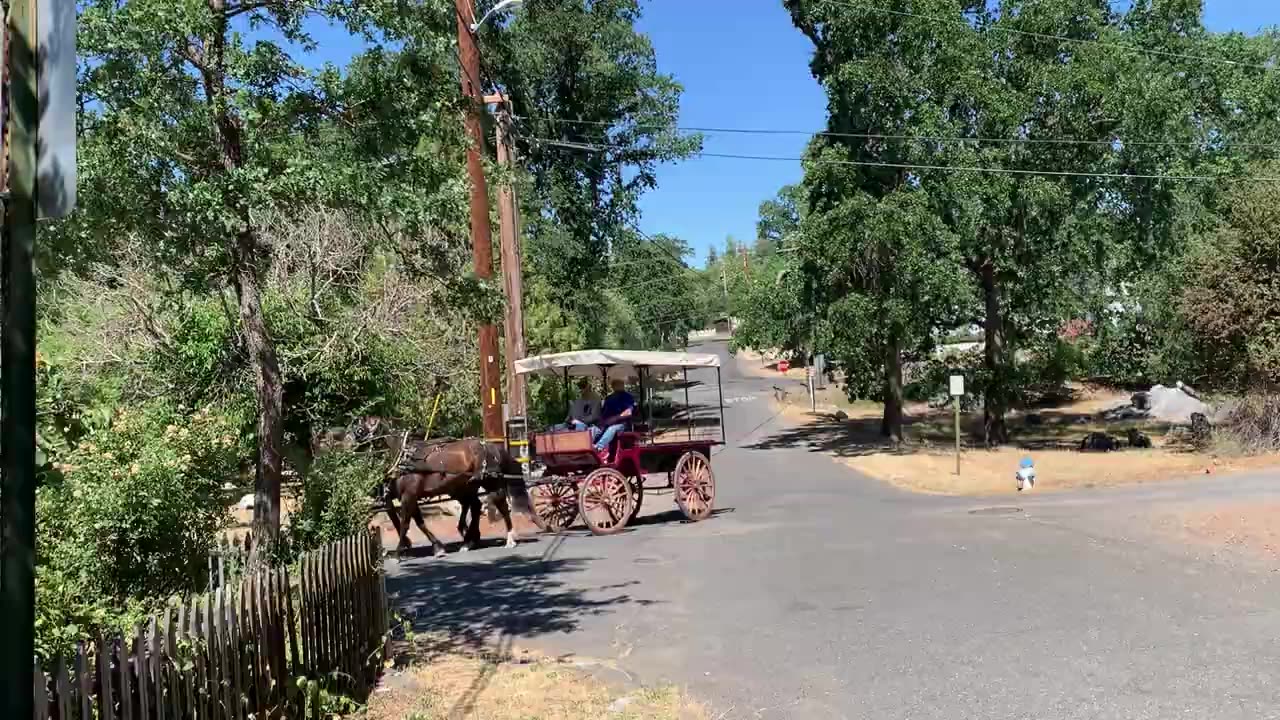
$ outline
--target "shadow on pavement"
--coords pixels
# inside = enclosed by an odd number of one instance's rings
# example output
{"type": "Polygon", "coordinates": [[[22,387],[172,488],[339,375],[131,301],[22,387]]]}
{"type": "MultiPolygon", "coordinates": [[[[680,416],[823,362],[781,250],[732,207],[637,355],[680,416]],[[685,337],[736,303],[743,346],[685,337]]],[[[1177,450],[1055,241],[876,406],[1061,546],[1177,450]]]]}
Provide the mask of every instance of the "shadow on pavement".
{"type": "Polygon", "coordinates": [[[647,605],[653,601],[635,599],[623,590],[636,583],[630,582],[585,590],[569,587],[563,578],[568,574],[582,571],[591,559],[545,559],[511,555],[489,562],[473,563],[454,560],[426,560],[404,565],[387,578],[388,589],[401,613],[411,624],[415,632],[446,634],[455,644],[477,648],[490,646],[493,642],[521,636],[573,632],[583,617],[607,612],[618,606],[629,604],[647,605]]]}
{"type": "MultiPolygon", "coordinates": [[[[754,450],[803,449],[833,454],[839,457],[857,457],[871,455],[906,455],[947,449],[954,441],[954,419],[945,412],[932,412],[926,415],[904,415],[905,444],[895,444],[881,434],[881,417],[858,417],[841,419],[829,414],[812,415],[809,422],[787,427],[743,448],[754,450]]],[[[1082,438],[1090,432],[1099,431],[1123,434],[1129,426],[1161,431],[1167,427],[1131,421],[1104,421],[1095,413],[1048,410],[1008,418],[1012,438],[1008,446],[1031,451],[1077,449],[1082,438]]],[[[982,417],[978,412],[962,416],[962,442],[970,448],[983,444],[982,417]]]]}
{"type": "MultiPolygon", "coordinates": [[[[628,524],[628,529],[653,525],[674,524],[691,524],[679,509],[669,509],[661,512],[640,516],[628,524]]],[[[710,517],[700,522],[706,522],[722,515],[735,512],[735,507],[713,509],[710,517]]]]}

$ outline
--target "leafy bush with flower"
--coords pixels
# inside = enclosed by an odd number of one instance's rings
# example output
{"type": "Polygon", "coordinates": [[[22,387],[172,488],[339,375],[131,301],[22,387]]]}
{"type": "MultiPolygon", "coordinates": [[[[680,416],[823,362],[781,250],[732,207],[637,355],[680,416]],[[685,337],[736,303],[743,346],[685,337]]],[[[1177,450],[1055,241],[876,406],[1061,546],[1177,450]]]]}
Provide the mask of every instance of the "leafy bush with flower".
{"type": "Polygon", "coordinates": [[[244,408],[207,406],[193,410],[154,401],[114,413],[110,423],[91,432],[58,459],[38,491],[37,635],[40,654],[49,657],[99,629],[130,621],[171,595],[202,589],[208,553],[229,517],[222,486],[241,472],[242,458],[251,457],[248,437],[242,432],[248,418],[244,408]]]}

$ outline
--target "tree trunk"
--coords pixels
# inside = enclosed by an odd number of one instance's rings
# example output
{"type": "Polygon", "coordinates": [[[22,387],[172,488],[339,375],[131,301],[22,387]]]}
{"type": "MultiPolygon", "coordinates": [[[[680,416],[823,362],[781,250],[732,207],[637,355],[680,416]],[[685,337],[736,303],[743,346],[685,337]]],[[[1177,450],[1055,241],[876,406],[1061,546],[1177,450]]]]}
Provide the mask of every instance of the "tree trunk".
{"type": "Polygon", "coordinates": [[[884,412],[882,421],[881,434],[899,443],[903,442],[903,404],[904,406],[900,341],[896,335],[891,335],[885,344],[884,367],[884,412]]]}
{"type": "Polygon", "coordinates": [[[1008,406],[1008,392],[1006,352],[1006,334],[1003,321],[1000,294],[994,261],[987,257],[980,263],[979,272],[985,307],[984,332],[984,357],[989,379],[984,395],[984,435],[987,446],[991,447],[1008,442],[1009,438],[1005,417],[1008,406]]]}
{"type": "MultiPolygon", "coordinates": [[[[231,265],[228,278],[236,290],[241,324],[255,384],[258,453],[255,471],[255,503],[252,527],[256,549],[269,550],[277,538],[280,527],[282,416],[283,387],[273,339],[268,331],[261,307],[259,271],[268,261],[253,225],[248,206],[233,192],[222,198],[229,213],[238,217],[240,227],[227,243],[231,265]]],[[[226,37],[230,29],[225,0],[207,0],[213,27],[202,49],[188,48],[200,73],[216,134],[222,171],[231,174],[243,166],[243,138],[239,119],[229,106],[226,85],[226,37]]]]}
{"type": "Polygon", "coordinates": [[[239,234],[236,243],[234,283],[239,301],[240,321],[244,332],[246,348],[254,379],[257,410],[257,462],[255,470],[255,500],[252,527],[256,547],[263,542],[274,543],[280,528],[282,413],[283,387],[273,339],[268,331],[262,312],[257,269],[257,240],[253,231],[248,228],[239,234]]]}

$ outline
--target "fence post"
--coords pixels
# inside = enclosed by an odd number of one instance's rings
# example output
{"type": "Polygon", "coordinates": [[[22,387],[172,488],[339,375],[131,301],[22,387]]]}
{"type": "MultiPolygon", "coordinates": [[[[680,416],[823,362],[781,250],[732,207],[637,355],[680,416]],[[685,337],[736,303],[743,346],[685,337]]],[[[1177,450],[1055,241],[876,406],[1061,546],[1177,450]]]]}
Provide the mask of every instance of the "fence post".
{"type": "Polygon", "coordinates": [[[132,647],[133,661],[136,673],[139,720],[150,720],[149,697],[148,687],[149,683],[147,660],[147,647],[143,624],[136,624],[134,628],[134,634],[132,647]]]}

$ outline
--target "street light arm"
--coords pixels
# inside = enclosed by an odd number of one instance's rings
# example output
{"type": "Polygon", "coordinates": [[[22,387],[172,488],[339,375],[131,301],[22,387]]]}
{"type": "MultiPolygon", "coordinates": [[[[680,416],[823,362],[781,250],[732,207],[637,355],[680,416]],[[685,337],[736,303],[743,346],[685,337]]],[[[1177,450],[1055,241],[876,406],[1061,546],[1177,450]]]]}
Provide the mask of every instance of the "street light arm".
{"type": "Polygon", "coordinates": [[[490,17],[499,12],[515,5],[521,4],[524,0],[502,0],[493,7],[487,12],[476,22],[471,24],[470,29],[474,34],[490,17]]]}

